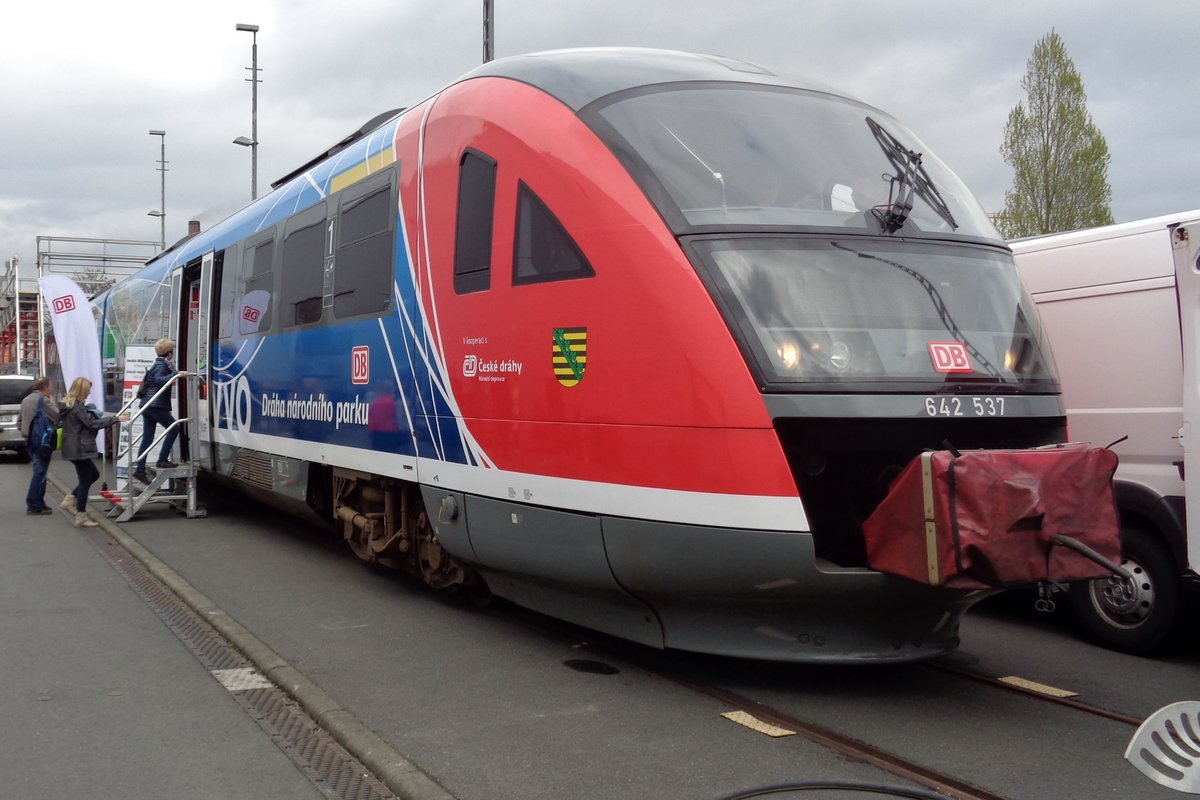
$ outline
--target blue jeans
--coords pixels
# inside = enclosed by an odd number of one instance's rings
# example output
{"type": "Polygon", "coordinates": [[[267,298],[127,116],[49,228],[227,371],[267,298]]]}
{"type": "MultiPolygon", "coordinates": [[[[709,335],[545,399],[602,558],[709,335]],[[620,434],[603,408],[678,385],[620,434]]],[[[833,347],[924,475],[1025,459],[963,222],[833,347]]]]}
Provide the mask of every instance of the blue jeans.
{"type": "Polygon", "coordinates": [[[91,486],[99,478],[100,473],[92,458],[71,461],[75,468],[78,482],[73,492],[76,499],[77,512],[81,512],[85,510],[91,486]]]}
{"type": "MultiPolygon", "coordinates": [[[[136,461],[135,471],[144,472],[147,458],[146,450],[153,442],[158,425],[167,428],[175,423],[175,419],[169,409],[165,409],[155,406],[149,406],[142,409],[141,418],[143,422],[143,434],[137,450],[142,456],[136,461]]],[[[174,443],[180,430],[176,428],[170,431],[163,441],[157,461],[161,462],[169,460],[174,443]]]]}
{"type": "Polygon", "coordinates": [[[51,454],[46,454],[44,458],[29,452],[32,468],[32,474],[26,498],[27,508],[31,510],[39,510],[46,507],[45,500],[48,467],[51,454]]]}

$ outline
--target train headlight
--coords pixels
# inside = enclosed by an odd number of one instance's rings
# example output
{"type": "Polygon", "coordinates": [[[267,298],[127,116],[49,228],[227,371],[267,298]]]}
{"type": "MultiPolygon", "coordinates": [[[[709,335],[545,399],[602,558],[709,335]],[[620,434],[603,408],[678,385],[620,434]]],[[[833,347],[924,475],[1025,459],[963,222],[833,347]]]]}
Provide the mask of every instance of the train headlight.
{"type": "Polygon", "coordinates": [[[843,341],[835,340],[830,346],[828,353],[829,362],[832,367],[838,370],[844,370],[851,366],[853,358],[853,352],[849,344],[843,341]]]}
{"type": "Polygon", "coordinates": [[[794,371],[798,368],[800,360],[800,350],[799,345],[794,341],[789,339],[778,342],[777,352],[782,368],[788,371],[794,371]]]}
{"type": "Polygon", "coordinates": [[[1003,367],[1006,373],[1029,374],[1034,370],[1036,362],[1035,351],[1029,339],[1022,339],[1012,343],[1004,352],[1003,367]]]}

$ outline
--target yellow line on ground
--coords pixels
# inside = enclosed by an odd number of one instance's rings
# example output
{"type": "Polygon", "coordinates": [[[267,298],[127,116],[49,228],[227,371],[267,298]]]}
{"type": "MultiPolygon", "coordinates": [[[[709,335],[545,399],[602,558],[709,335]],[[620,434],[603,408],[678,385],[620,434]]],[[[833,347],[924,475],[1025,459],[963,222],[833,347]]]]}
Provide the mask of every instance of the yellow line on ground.
{"type": "Polygon", "coordinates": [[[772,725],[757,718],[744,711],[722,712],[723,717],[760,733],[774,737],[779,737],[795,735],[795,731],[790,730],[772,725]]]}
{"type": "Polygon", "coordinates": [[[1053,697],[1064,698],[1079,696],[1077,692],[1070,691],[1039,683],[1016,676],[1008,676],[997,679],[1002,683],[1053,697]]]}

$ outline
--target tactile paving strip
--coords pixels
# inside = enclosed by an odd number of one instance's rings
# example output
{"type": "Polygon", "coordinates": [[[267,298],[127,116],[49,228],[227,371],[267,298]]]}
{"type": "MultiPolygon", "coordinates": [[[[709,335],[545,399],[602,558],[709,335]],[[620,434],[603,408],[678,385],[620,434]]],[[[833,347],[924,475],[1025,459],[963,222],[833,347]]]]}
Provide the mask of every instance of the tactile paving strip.
{"type": "Polygon", "coordinates": [[[335,800],[396,800],[395,796],[346,750],[324,731],[290,697],[261,674],[222,636],[100,529],[96,528],[84,532],[98,550],[167,626],[230,693],[234,699],[323,794],[335,800]]]}

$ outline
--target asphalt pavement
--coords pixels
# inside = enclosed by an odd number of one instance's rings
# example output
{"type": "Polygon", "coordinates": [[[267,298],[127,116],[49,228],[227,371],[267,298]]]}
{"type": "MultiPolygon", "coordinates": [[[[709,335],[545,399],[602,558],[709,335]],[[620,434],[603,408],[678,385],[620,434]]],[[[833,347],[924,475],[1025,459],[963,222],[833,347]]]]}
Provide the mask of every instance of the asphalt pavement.
{"type": "MultiPolygon", "coordinates": [[[[29,466],[0,453],[4,524],[0,529],[0,721],[0,798],[213,798],[400,797],[406,800],[630,800],[705,800],[782,782],[813,780],[895,785],[904,781],[861,761],[845,758],[801,736],[774,738],[726,720],[727,707],[642,667],[641,650],[571,626],[550,628],[512,607],[480,611],[453,594],[432,592],[406,577],[364,567],[328,532],[203,486],[208,517],[189,520],[158,504],[123,524],[76,530],[65,515],[26,516],[23,509],[29,466]],[[336,792],[297,763],[294,749],[268,730],[250,700],[274,692],[303,709],[386,793],[336,792]],[[195,628],[156,607],[128,574],[129,561],[151,574],[275,689],[232,686],[204,656],[211,648],[186,642],[178,630],[195,628]]],[[[679,665],[785,711],[940,766],[1016,799],[1168,796],[1120,759],[1131,729],[995,692],[915,666],[834,669],[677,656],[679,665]]],[[[985,620],[966,628],[961,658],[988,674],[1014,674],[1083,692],[1084,699],[1139,716],[1194,693],[1199,655],[1150,662],[1097,650],[1058,632],[985,620]]],[[[73,482],[73,469],[56,458],[51,467],[51,506],[73,482]]]]}
{"type": "Polygon", "coordinates": [[[74,797],[142,799],[317,798],[325,796],[260,729],[212,674],[199,668],[194,657],[99,554],[93,540],[56,507],[62,496],[50,490],[46,499],[56,510],[48,516],[25,515],[23,502],[30,473],[29,465],[10,459],[0,466],[4,521],[0,528],[0,747],[0,797],[29,799],[74,797]]]}
{"type": "MultiPolygon", "coordinates": [[[[0,454],[0,487],[9,520],[0,536],[0,733],[0,798],[292,798],[336,796],[310,780],[243,707],[244,703],[174,635],[101,551],[126,550],[306,711],[389,791],[406,800],[546,800],[562,798],[705,798],[806,775],[879,784],[895,780],[867,764],[847,762],[801,737],[773,740],[724,720],[720,704],[698,703],[691,692],[636,670],[593,673],[589,643],[525,627],[519,617],[481,613],[397,576],[366,569],[333,541],[252,504],[231,506],[205,518],[189,520],[158,504],[118,527],[91,509],[101,528],[75,529],[64,513],[26,517],[23,503],[30,467],[0,454]]],[[[74,477],[71,465],[54,458],[47,501],[55,507],[74,477]]]]}

